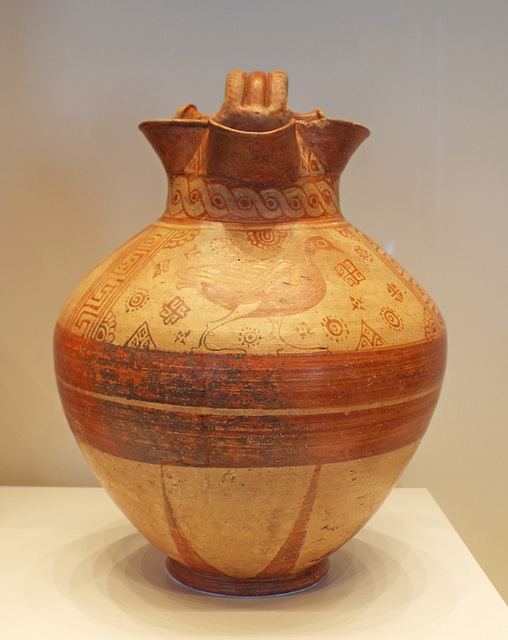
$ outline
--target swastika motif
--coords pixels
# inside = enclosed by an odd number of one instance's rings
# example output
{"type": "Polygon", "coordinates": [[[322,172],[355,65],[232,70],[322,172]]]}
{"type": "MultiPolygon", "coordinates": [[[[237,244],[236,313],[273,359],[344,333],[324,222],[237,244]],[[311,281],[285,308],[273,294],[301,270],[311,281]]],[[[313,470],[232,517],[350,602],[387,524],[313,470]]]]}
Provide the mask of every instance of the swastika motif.
{"type": "MultiPolygon", "coordinates": [[[[191,240],[199,233],[199,229],[191,229],[169,228],[152,225],[139,234],[129,242],[120,250],[116,259],[112,261],[102,274],[93,282],[84,294],[67,321],[67,327],[81,336],[92,339],[97,339],[97,334],[106,315],[122,295],[138,273],[151,262],[160,250],[164,248],[173,248],[191,240]]],[[[99,337],[103,336],[102,328],[99,337]]]]}
{"type": "Polygon", "coordinates": [[[151,258],[154,253],[159,249],[167,234],[162,229],[151,227],[138,235],[135,242],[128,243],[127,247],[103,274],[93,283],[85,294],[69,319],[68,325],[82,336],[95,339],[103,319],[133,278],[151,258]]]}
{"type": "Polygon", "coordinates": [[[165,325],[170,324],[176,324],[180,320],[185,317],[191,309],[180,296],[175,296],[171,301],[163,305],[162,310],[159,315],[162,317],[165,325]]]}
{"type": "Polygon", "coordinates": [[[335,269],[339,275],[348,285],[352,286],[359,285],[361,281],[367,280],[366,278],[359,270],[350,259],[347,259],[342,262],[336,265],[335,269]]]}

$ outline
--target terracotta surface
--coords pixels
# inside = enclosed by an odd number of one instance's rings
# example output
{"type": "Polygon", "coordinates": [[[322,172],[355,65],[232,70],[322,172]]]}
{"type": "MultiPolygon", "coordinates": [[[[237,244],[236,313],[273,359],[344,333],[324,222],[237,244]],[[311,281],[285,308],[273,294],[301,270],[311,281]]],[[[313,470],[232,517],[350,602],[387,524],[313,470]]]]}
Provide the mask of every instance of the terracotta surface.
{"type": "Polygon", "coordinates": [[[225,102],[216,117],[203,116],[192,104],[181,108],[173,120],[144,122],[140,127],[161,158],[168,175],[169,191],[165,215],[99,264],[76,288],[61,312],[55,334],[55,358],[58,383],[67,418],[86,457],[107,491],[147,539],[167,554],[169,571],[180,581],[200,589],[234,595],[260,595],[291,591],[308,586],[325,575],[327,557],[360,529],[380,505],[410,459],[426,429],[439,395],[444,370],[446,345],[444,321],[431,298],[397,262],[341,216],[337,182],[349,158],[369,132],[358,124],[325,118],[319,110],[301,115],[286,109],[287,75],[232,71],[227,78],[225,102]]]}

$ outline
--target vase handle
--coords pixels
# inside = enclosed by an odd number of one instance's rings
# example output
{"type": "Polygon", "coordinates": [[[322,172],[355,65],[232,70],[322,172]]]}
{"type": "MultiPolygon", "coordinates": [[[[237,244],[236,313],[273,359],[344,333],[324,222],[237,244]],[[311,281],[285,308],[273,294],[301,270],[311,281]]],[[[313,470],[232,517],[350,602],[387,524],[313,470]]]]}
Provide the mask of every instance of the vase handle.
{"type": "Polygon", "coordinates": [[[247,131],[269,131],[282,127],[292,120],[299,120],[310,121],[324,117],[320,110],[315,110],[307,114],[299,114],[287,109],[288,76],[284,71],[276,70],[266,73],[259,71],[255,71],[248,74],[242,70],[231,70],[227,77],[224,102],[215,119],[220,123],[230,128],[247,131]]]}

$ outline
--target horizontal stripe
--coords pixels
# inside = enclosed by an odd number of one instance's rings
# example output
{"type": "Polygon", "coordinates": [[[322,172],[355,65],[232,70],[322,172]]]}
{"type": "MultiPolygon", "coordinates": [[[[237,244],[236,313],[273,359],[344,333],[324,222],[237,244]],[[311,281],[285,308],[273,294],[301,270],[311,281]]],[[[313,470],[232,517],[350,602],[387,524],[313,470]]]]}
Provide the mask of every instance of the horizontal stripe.
{"type": "Polygon", "coordinates": [[[173,412],[197,415],[238,416],[274,416],[293,415],[306,416],[354,412],[378,408],[384,406],[392,406],[434,394],[440,390],[440,384],[421,392],[384,402],[379,402],[354,406],[350,405],[331,407],[299,408],[283,409],[249,409],[205,407],[177,405],[159,402],[154,402],[132,399],[93,392],[81,389],[68,383],[57,376],[58,384],[82,394],[93,398],[140,408],[154,409],[169,413],[173,412]]]}
{"type": "Polygon", "coordinates": [[[443,378],[446,350],[445,338],[392,347],[336,352],[252,356],[243,354],[175,353],[160,351],[144,351],[116,345],[94,342],[72,333],[58,326],[55,333],[55,362],[57,374],[61,380],[85,391],[115,397],[177,406],[259,410],[316,409],[382,404],[417,395],[439,387],[443,378]]]}
{"type": "MultiPolygon", "coordinates": [[[[274,225],[274,221],[253,221],[249,220],[241,221],[224,220],[220,221],[216,220],[208,220],[204,219],[194,220],[190,218],[171,218],[170,220],[165,216],[152,223],[152,226],[168,229],[179,228],[191,229],[193,228],[201,230],[205,228],[216,230],[218,226],[225,229],[238,231],[261,230],[272,230],[274,225]]],[[[325,218],[313,218],[294,220],[281,220],[277,221],[277,227],[286,227],[291,226],[300,228],[308,226],[313,229],[334,228],[338,228],[340,223],[349,228],[351,225],[344,220],[341,213],[340,216],[328,216],[325,218]]]]}
{"type": "Polygon", "coordinates": [[[77,439],[106,453],[136,461],[159,464],[226,467],[285,466],[331,463],[369,457],[398,449],[421,438],[427,426],[438,397],[438,391],[396,405],[316,415],[253,415],[233,416],[194,414],[185,412],[165,411],[160,408],[137,406],[96,397],[64,384],[59,387],[67,417],[77,439]]]}

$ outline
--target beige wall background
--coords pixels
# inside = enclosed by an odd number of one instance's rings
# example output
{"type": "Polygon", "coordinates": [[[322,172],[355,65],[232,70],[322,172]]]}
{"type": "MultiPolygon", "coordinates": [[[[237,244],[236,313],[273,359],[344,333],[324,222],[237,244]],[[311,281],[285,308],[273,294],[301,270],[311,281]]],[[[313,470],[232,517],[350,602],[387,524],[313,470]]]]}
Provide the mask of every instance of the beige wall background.
{"type": "Polygon", "coordinates": [[[0,2],[1,242],[0,410],[1,414],[0,483],[34,485],[96,485],[67,427],[58,399],[52,368],[52,329],[62,303],[83,275],[108,253],[162,213],[167,185],[161,166],[136,126],[143,119],[171,117],[182,104],[194,101],[203,112],[215,113],[222,102],[224,80],[230,68],[285,69],[290,75],[290,108],[303,113],[319,106],[328,116],[356,120],[373,131],[342,177],[342,199],[345,216],[392,253],[434,296],[446,319],[450,337],[448,370],[441,400],[427,436],[399,484],[428,487],[502,595],[508,600],[508,429],[506,407],[508,355],[507,243],[508,239],[508,81],[508,3],[504,1],[437,0],[233,1],[5,0],[0,2]]]}

